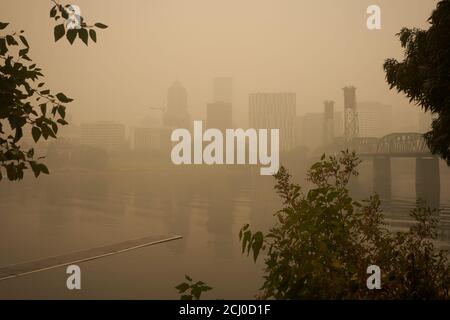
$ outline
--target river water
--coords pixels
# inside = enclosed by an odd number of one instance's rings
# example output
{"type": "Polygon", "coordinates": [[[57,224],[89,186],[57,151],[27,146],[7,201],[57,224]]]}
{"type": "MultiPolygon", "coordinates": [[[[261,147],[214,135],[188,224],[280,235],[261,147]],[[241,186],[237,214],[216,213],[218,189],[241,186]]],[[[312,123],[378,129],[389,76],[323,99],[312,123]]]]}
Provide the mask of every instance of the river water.
{"type": "MultiPolygon", "coordinates": [[[[23,262],[152,235],[173,234],[184,236],[182,240],[141,249],[81,264],[82,276],[82,291],[67,291],[65,267],[0,282],[0,299],[30,298],[53,299],[155,299],[178,298],[175,286],[184,280],[185,274],[206,282],[215,289],[204,298],[244,299],[253,297],[262,283],[262,263],[254,264],[252,260],[241,254],[238,233],[243,224],[250,223],[255,230],[266,230],[273,224],[273,213],[282,206],[273,189],[274,178],[251,175],[249,170],[214,171],[200,167],[188,169],[152,170],[145,172],[119,171],[98,173],[74,171],[56,172],[38,179],[28,178],[19,183],[0,182],[0,266],[23,262]]],[[[413,170],[407,170],[404,163],[393,163],[392,199],[383,201],[387,220],[395,229],[407,228],[411,223],[407,213],[415,206],[414,175],[413,170]]],[[[439,246],[450,247],[450,169],[441,163],[440,213],[439,246]]],[[[359,182],[357,197],[367,195],[373,190],[367,179],[359,182]]],[[[369,170],[363,168],[361,176],[370,177],[369,170]]]]}

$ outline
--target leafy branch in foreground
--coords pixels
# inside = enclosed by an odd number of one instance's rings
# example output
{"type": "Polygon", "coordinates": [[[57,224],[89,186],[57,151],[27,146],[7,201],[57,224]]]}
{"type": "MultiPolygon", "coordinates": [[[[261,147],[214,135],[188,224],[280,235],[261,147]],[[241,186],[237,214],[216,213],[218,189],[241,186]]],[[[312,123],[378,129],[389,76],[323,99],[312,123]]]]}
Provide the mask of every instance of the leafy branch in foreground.
{"type": "MultiPolygon", "coordinates": [[[[34,64],[28,55],[30,47],[23,31],[0,35],[0,181],[5,171],[9,180],[13,181],[23,179],[24,171],[30,167],[37,178],[41,173],[48,174],[48,168],[38,161],[42,158],[36,158],[34,148],[27,149],[22,142],[24,131],[29,131],[35,143],[41,139],[56,138],[59,126],[67,125],[65,118],[66,110],[65,104],[74,101],[62,93],[52,94],[50,90],[45,88],[45,84],[42,80],[42,70],[34,64]]],[[[0,32],[9,25],[0,21],[0,32]]]]}
{"type": "Polygon", "coordinates": [[[181,300],[200,300],[202,294],[205,292],[212,290],[212,288],[206,285],[204,282],[200,281],[194,283],[192,278],[186,275],[185,277],[186,281],[182,283],[175,287],[181,295],[181,300]]]}
{"type": "Polygon", "coordinates": [[[251,253],[256,261],[261,251],[265,253],[265,275],[260,298],[266,299],[448,299],[450,286],[450,268],[446,251],[436,251],[432,240],[436,238],[436,211],[419,204],[410,214],[417,223],[407,232],[392,233],[386,229],[380,207],[380,199],[375,195],[362,202],[355,201],[350,197],[347,185],[351,176],[357,174],[356,168],[360,162],[354,153],[344,152],[340,157],[322,157],[321,161],[313,165],[308,173],[308,180],[315,185],[305,194],[300,186],[291,182],[291,177],[285,168],[281,168],[275,177],[277,181],[275,188],[277,192],[284,201],[284,208],[276,213],[277,222],[265,236],[260,232],[252,233],[247,224],[241,229],[240,236],[244,252],[251,253]],[[368,277],[367,268],[372,265],[378,265],[382,271],[382,290],[368,290],[366,283],[368,277]]]}
{"type": "Polygon", "coordinates": [[[384,64],[386,79],[391,89],[395,89],[403,94],[426,112],[431,112],[434,116],[431,130],[425,134],[425,139],[430,150],[444,159],[450,166],[450,76],[450,0],[440,0],[428,21],[430,25],[429,30],[403,28],[397,35],[404,50],[404,58],[402,62],[395,59],[388,59],[384,64]]]}
{"type": "Polygon", "coordinates": [[[61,19],[62,22],[58,24],[54,27],[54,38],[56,42],[65,36],[70,44],[72,45],[78,36],[85,44],[87,46],[89,42],[89,38],[96,43],[97,41],[97,34],[96,29],[105,29],[109,27],[102,23],[97,23],[90,25],[86,23],[80,12],[76,12],[78,8],[70,4],[66,5],[61,5],[57,0],[51,0],[54,4],[50,11],[50,17],[54,19],[57,23],[61,19]]]}

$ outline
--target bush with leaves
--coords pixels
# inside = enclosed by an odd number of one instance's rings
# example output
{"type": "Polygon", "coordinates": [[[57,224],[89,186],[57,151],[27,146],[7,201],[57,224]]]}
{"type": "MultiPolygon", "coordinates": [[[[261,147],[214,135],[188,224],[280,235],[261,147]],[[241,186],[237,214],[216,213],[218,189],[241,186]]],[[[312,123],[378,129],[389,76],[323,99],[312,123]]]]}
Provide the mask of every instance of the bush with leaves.
{"type": "Polygon", "coordinates": [[[63,5],[56,0],[52,0],[54,5],[50,11],[50,17],[54,19],[58,24],[54,26],[54,38],[56,42],[65,36],[70,44],[73,44],[77,37],[82,40],[85,45],[87,46],[89,42],[89,38],[96,43],[97,41],[97,34],[95,29],[105,29],[109,27],[102,23],[96,23],[92,25],[87,24],[82,16],[77,16],[78,12],[74,12],[74,6],[69,4],[63,5]]]}
{"type": "MultiPolygon", "coordinates": [[[[74,101],[63,93],[51,94],[49,89],[44,88],[44,84],[42,70],[36,66],[28,55],[30,47],[23,31],[6,34],[0,34],[0,179],[1,181],[5,172],[9,180],[14,181],[23,179],[25,170],[30,167],[37,178],[41,173],[49,174],[49,170],[44,164],[39,162],[43,157],[36,157],[33,148],[26,149],[21,142],[25,130],[30,130],[32,137],[36,143],[43,137],[46,141],[49,137],[56,138],[59,126],[63,126],[68,124],[65,119],[66,111],[66,104],[74,101]]],[[[78,21],[75,27],[69,25],[74,17],[73,6],[60,4],[57,0],[52,0],[53,6],[50,11],[50,17],[57,21],[61,19],[62,23],[58,24],[54,27],[55,43],[65,35],[70,44],[73,44],[77,36],[88,46],[89,36],[93,42],[97,42],[97,36],[95,28],[106,29],[106,25],[102,23],[96,23],[92,25],[88,25],[81,16],[77,17],[78,21]]],[[[4,30],[9,24],[0,22],[0,31],[4,30]]]]}
{"type": "Polygon", "coordinates": [[[184,282],[175,287],[178,291],[181,296],[181,300],[200,300],[201,296],[204,292],[210,291],[212,288],[206,285],[204,282],[200,281],[194,283],[192,278],[186,275],[185,278],[186,282],[184,282]]]}
{"type": "Polygon", "coordinates": [[[275,176],[277,183],[275,189],[284,201],[284,208],[276,213],[277,222],[265,236],[262,232],[253,233],[248,225],[244,226],[240,233],[243,252],[252,253],[256,262],[261,250],[265,255],[264,283],[259,296],[264,299],[449,299],[450,277],[450,268],[445,251],[436,251],[432,241],[436,236],[435,230],[436,222],[433,217],[436,212],[420,204],[410,215],[418,222],[407,232],[391,233],[385,226],[378,196],[374,195],[362,202],[354,201],[350,195],[347,186],[351,177],[358,174],[356,168],[360,162],[354,153],[344,152],[341,156],[323,157],[320,161],[312,166],[308,173],[308,179],[315,186],[305,193],[300,186],[291,182],[291,177],[284,167],[275,176]],[[381,278],[382,290],[368,290],[366,282],[368,277],[367,268],[374,264],[381,268],[381,278]]]}
{"type": "MultiPolygon", "coordinates": [[[[56,138],[59,126],[67,125],[65,118],[66,112],[66,104],[74,101],[62,93],[52,94],[50,90],[45,88],[42,71],[31,59],[28,55],[29,51],[29,45],[23,31],[5,34],[0,34],[0,181],[5,171],[9,180],[13,181],[22,179],[24,175],[24,170],[31,167],[36,177],[43,173],[48,174],[49,172],[46,166],[38,161],[42,158],[36,156],[33,148],[27,149],[21,144],[24,131],[29,131],[35,142],[41,139],[56,138]]],[[[5,30],[9,23],[0,23],[0,31],[5,30]]]]}
{"type": "Polygon", "coordinates": [[[433,153],[442,157],[450,166],[450,30],[450,0],[440,0],[428,21],[430,25],[428,30],[404,28],[398,34],[402,48],[404,48],[404,60],[399,62],[395,59],[388,59],[384,65],[387,81],[390,86],[405,94],[410,100],[418,105],[425,111],[431,112],[434,116],[432,130],[425,134],[425,138],[428,146],[433,153]]]}

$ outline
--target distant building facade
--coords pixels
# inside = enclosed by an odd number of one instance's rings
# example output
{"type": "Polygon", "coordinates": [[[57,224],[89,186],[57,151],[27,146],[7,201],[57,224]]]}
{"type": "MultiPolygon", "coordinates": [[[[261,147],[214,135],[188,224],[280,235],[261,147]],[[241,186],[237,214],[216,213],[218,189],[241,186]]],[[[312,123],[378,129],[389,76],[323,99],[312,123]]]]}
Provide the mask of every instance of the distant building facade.
{"type": "Polygon", "coordinates": [[[294,124],[296,116],[296,93],[256,93],[249,96],[249,124],[251,128],[260,129],[280,129],[280,151],[290,151],[296,146],[295,139],[295,131],[294,124]]]}
{"type": "Polygon", "coordinates": [[[300,128],[298,132],[299,145],[307,148],[309,151],[314,152],[318,149],[323,147],[324,137],[324,113],[308,113],[298,118],[297,122],[300,128]]]}
{"type": "Polygon", "coordinates": [[[126,149],[125,126],[122,124],[114,122],[101,122],[87,123],[81,124],[81,144],[100,148],[110,152],[119,151],[126,149]]]}
{"type": "Polygon", "coordinates": [[[167,127],[176,128],[188,128],[190,125],[190,117],[188,111],[188,95],[186,90],[178,80],[168,89],[167,98],[167,108],[164,115],[164,123],[167,127]]]}
{"type": "Polygon", "coordinates": [[[207,104],[207,119],[206,124],[207,128],[216,128],[224,131],[224,130],[232,128],[232,107],[231,103],[221,102],[215,102],[207,104]]]}
{"type": "Polygon", "coordinates": [[[334,105],[334,101],[325,101],[324,104],[324,118],[323,129],[323,142],[324,146],[327,146],[333,143],[335,136],[335,118],[334,105]]]}
{"type": "Polygon", "coordinates": [[[139,127],[134,129],[134,150],[140,152],[166,152],[170,150],[171,146],[171,142],[170,138],[172,129],[164,127],[139,127]]]}
{"type": "Polygon", "coordinates": [[[380,138],[392,132],[392,121],[393,115],[391,106],[382,104],[378,102],[360,102],[358,106],[358,110],[359,132],[361,137],[375,137],[380,138]]]}
{"type": "Polygon", "coordinates": [[[356,96],[356,87],[350,86],[343,88],[344,94],[344,130],[345,140],[349,141],[355,138],[359,137],[359,126],[357,105],[356,96]]]}
{"type": "Polygon", "coordinates": [[[343,136],[344,132],[344,117],[342,112],[335,112],[331,113],[331,108],[322,113],[308,113],[302,116],[298,116],[295,121],[297,145],[299,146],[306,147],[309,151],[314,152],[324,147],[326,147],[325,142],[328,144],[332,143],[338,138],[343,136]]]}

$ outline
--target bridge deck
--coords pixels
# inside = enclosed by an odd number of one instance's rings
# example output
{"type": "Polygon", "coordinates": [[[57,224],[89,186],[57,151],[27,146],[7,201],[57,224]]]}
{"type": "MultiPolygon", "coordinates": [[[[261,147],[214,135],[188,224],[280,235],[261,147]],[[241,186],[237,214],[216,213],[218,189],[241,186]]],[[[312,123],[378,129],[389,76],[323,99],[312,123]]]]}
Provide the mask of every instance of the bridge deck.
{"type": "Polygon", "coordinates": [[[357,157],[358,156],[362,158],[378,158],[376,157],[383,158],[436,158],[436,156],[430,153],[418,153],[410,152],[382,153],[367,153],[361,152],[363,153],[357,153],[357,157]]]}
{"type": "Polygon", "coordinates": [[[0,267],[0,281],[37,272],[43,271],[65,266],[102,258],[108,256],[125,252],[149,246],[180,239],[182,238],[181,236],[171,235],[161,235],[159,236],[150,236],[138,239],[130,240],[110,245],[94,248],[53,257],[46,258],[39,260],[2,267],[0,267]]]}

